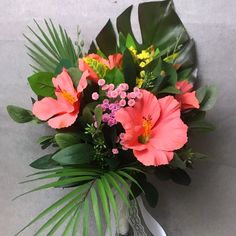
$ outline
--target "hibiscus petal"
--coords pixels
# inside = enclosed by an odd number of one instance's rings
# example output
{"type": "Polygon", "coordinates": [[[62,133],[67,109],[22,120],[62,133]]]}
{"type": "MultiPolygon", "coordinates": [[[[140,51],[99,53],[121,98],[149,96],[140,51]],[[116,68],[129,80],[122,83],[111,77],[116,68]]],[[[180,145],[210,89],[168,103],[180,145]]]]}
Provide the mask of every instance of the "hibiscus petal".
{"type": "Polygon", "coordinates": [[[40,119],[41,120],[47,120],[53,116],[58,114],[61,113],[65,113],[69,111],[71,111],[71,105],[63,103],[61,103],[58,101],[50,97],[46,97],[41,100],[34,103],[32,111],[34,115],[40,119]]]}
{"type": "Polygon", "coordinates": [[[67,113],[60,115],[57,116],[48,120],[48,122],[49,126],[50,126],[55,129],[65,128],[70,126],[76,121],[78,114],[78,112],[75,112],[71,113],[67,113]]]}
{"type": "Polygon", "coordinates": [[[193,86],[188,80],[182,80],[184,81],[180,81],[176,83],[176,87],[183,93],[190,92],[192,90],[193,86]]]}
{"type": "Polygon", "coordinates": [[[86,71],[84,71],[82,75],[78,85],[77,88],[77,92],[80,93],[87,87],[87,78],[89,77],[89,73],[87,69],[86,71]]]}
{"type": "Polygon", "coordinates": [[[167,96],[159,100],[159,102],[161,109],[161,113],[160,117],[152,131],[152,137],[149,142],[151,145],[156,147],[156,149],[160,150],[171,151],[176,150],[182,147],[187,141],[187,127],[183,122],[180,117],[180,110],[178,101],[171,96],[167,96]]]}
{"type": "Polygon", "coordinates": [[[63,68],[63,70],[57,77],[52,79],[55,89],[56,87],[56,94],[58,98],[63,100],[63,97],[61,97],[61,93],[57,91],[65,91],[67,92],[76,99],[77,99],[77,93],[74,87],[73,82],[68,73],[66,70],[66,69],[63,68]]]}
{"type": "Polygon", "coordinates": [[[194,91],[192,92],[186,93],[181,95],[177,95],[176,98],[180,103],[181,105],[181,109],[183,110],[195,108],[197,109],[201,106],[199,106],[199,102],[197,98],[196,97],[196,92],[194,91]]]}
{"type": "Polygon", "coordinates": [[[173,152],[169,152],[156,150],[156,148],[151,146],[150,145],[147,149],[140,151],[134,150],[133,152],[135,156],[140,162],[146,166],[157,166],[169,164],[169,163],[173,158],[173,152]]]}
{"type": "Polygon", "coordinates": [[[109,68],[112,69],[115,67],[120,67],[122,62],[123,56],[122,54],[118,53],[116,54],[111,55],[108,57],[109,63],[109,68]]]}

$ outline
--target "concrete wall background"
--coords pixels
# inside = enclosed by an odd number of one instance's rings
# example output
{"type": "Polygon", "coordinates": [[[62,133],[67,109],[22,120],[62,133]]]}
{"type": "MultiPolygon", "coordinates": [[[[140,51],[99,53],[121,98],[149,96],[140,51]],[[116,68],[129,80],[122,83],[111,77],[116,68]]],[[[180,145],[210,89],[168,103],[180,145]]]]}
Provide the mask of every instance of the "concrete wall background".
{"type": "MultiPolygon", "coordinates": [[[[195,170],[191,171],[192,183],[190,187],[177,186],[171,182],[157,183],[160,194],[160,201],[158,206],[153,212],[166,230],[169,236],[236,236],[236,147],[235,143],[236,137],[236,80],[235,76],[236,68],[236,2],[232,0],[208,0],[175,0],[177,11],[190,33],[196,41],[198,50],[200,75],[204,84],[216,84],[220,90],[219,97],[216,108],[209,113],[209,120],[214,121],[218,128],[214,133],[194,138],[193,145],[200,152],[204,152],[210,155],[210,158],[197,164],[195,170]]],[[[50,1],[44,0],[39,1],[27,0],[0,0],[0,68],[1,74],[0,91],[0,150],[1,154],[0,161],[0,235],[7,236],[14,235],[19,228],[27,223],[30,219],[60,196],[62,192],[53,190],[45,191],[30,195],[13,202],[10,200],[15,196],[29,189],[31,185],[21,185],[17,183],[33,170],[26,165],[43,154],[36,142],[37,137],[48,134],[48,129],[42,126],[26,125],[19,125],[11,121],[6,112],[5,105],[14,104],[25,107],[30,108],[30,97],[31,93],[26,80],[31,71],[28,65],[30,60],[26,54],[22,33],[29,33],[26,24],[33,25],[32,17],[40,22],[45,18],[52,18],[55,22],[63,25],[71,36],[75,38],[76,24],[80,25],[85,42],[89,43],[97,34],[109,17],[113,19],[123,10],[132,3],[136,5],[141,1],[129,0],[69,0],[65,1],[59,0],[50,1]]],[[[25,232],[21,235],[32,236],[37,224],[25,232]]]]}

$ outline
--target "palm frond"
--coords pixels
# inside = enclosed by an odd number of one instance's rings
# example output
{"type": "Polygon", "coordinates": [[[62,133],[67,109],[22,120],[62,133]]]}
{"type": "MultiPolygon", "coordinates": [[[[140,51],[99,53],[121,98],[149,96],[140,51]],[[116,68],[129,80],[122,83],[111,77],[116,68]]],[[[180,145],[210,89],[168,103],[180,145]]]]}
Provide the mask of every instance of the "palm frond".
{"type": "Polygon", "coordinates": [[[139,184],[130,174],[131,170],[121,169],[114,171],[103,172],[96,169],[70,168],[55,168],[55,170],[37,172],[31,176],[38,175],[42,176],[40,177],[29,181],[45,180],[53,178],[58,178],[58,180],[42,185],[31,190],[26,193],[19,195],[22,196],[26,194],[44,189],[58,187],[62,187],[67,184],[73,184],[78,185],[72,191],[60,199],[38,215],[28,224],[15,235],[19,234],[34,223],[48,215],[52,215],[37,231],[34,236],[40,235],[42,232],[49,231],[46,235],[51,236],[56,235],[56,234],[61,226],[65,225],[65,228],[62,234],[64,236],[69,235],[74,236],[78,235],[79,224],[83,223],[81,228],[84,236],[89,236],[89,211],[91,208],[96,222],[98,235],[103,236],[103,227],[102,216],[105,215],[105,223],[111,234],[111,224],[110,215],[112,211],[114,213],[115,221],[118,226],[119,219],[119,210],[116,202],[119,197],[128,208],[130,206],[128,194],[125,194],[124,188],[129,194],[134,195],[130,189],[130,183],[133,182],[139,186],[139,184]],[[79,182],[86,180],[86,182],[79,186],[79,182]],[[66,177],[66,179],[61,179],[61,177],[66,177]]]}
{"type": "Polygon", "coordinates": [[[46,31],[34,20],[35,23],[39,32],[35,30],[28,26],[29,29],[33,34],[39,42],[35,42],[28,37],[29,36],[24,35],[29,45],[25,45],[28,50],[28,55],[32,58],[35,64],[30,66],[37,72],[41,71],[45,71],[54,73],[60,65],[61,63],[66,61],[68,66],[69,65],[72,67],[77,65],[77,57],[75,49],[71,39],[66,32],[59,24],[57,29],[51,20],[47,21],[45,19],[45,23],[46,31]]]}

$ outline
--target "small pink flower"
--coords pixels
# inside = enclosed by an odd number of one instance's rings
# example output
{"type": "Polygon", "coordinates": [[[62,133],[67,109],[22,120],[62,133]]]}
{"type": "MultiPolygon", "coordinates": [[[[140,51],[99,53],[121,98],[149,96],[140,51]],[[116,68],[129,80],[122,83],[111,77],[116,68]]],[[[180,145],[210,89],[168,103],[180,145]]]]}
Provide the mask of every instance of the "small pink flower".
{"type": "Polygon", "coordinates": [[[122,108],[123,107],[126,105],[126,101],[127,100],[124,99],[120,100],[119,104],[122,108]]]}
{"type": "Polygon", "coordinates": [[[143,96],[144,95],[140,92],[139,91],[136,95],[137,99],[141,99],[143,96]]]}
{"type": "Polygon", "coordinates": [[[95,93],[92,93],[92,99],[94,100],[98,100],[99,98],[99,94],[97,92],[93,92],[95,93]]]}
{"type": "Polygon", "coordinates": [[[119,153],[118,149],[117,148],[113,148],[112,151],[113,154],[116,155],[119,153]]]}
{"type": "Polygon", "coordinates": [[[115,90],[111,91],[111,97],[113,98],[117,98],[118,94],[119,93],[115,90]]]}
{"type": "Polygon", "coordinates": [[[130,99],[128,102],[128,106],[133,107],[135,104],[135,100],[134,99],[130,99]]]}
{"type": "Polygon", "coordinates": [[[130,94],[129,92],[129,97],[133,99],[136,98],[136,93],[135,92],[131,92],[130,94]]]}
{"type": "Polygon", "coordinates": [[[114,84],[109,84],[109,90],[114,90],[115,86],[114,84]]]}
{"type": "Polygon", "coordinates": [[[109,89],[109,85],[107,84],[106,84],[102,86],[102,90],[108,90],[109,89]]]}
{"type": "Polygon", "coordinates": [[[126,92],[121,92],[120,94],[120,98],[125,99],[126,97],[126,92]]]}
{"type": "Polygon", "coordinates": [[[136,93],[139,93],[140,91],[141,90],[137,87],[134,87],[133,91],[136,93]]]}
{"type": "Polygon", "coordinates": [[[104,99],[103,102],[103,104],[109,104],[109,100],[108,99],[104,99]]]}
{"type": "Polygon", "coordinates": [[[105,85],[105,80],[103,79],[99,79],[98,81],[98,85],[101,86],[105,85]]]}

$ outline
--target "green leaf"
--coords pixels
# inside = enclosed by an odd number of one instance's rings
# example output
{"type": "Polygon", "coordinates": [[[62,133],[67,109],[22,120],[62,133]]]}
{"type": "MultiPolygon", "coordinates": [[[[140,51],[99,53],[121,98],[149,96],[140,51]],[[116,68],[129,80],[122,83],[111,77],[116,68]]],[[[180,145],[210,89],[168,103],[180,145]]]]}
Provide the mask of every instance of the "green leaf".
{"type": "Polygon", "coordinates": [[[84,202],[83,213],[83,236],[89,236],[89,202],[87,198],[86,198],[84,202]]]}
{"type": "Polygon", "coordinates": [[[173,94],[179,94],[182,92],[175,87],[173,86],[169,86],[163,89],[158,92],[160,95],[160,93],[173,94]]]}
{"type": "Polygon", "coordinates": [[[71,61],[67,59],[61,59],[55,70],[55,74],[57,75],[61,73],[63,69],[63,68],[70,69],[68,68],[72,67],[71,61]]]}
{"type": "Polygon", "coordinates": [[[120,52],[123,54],[126,49],[126,40],[125,36],[121,33],[119,33],[119,44],[120,52]]]}
{"type": "Polygon", "coordinates": [[[36,160],[30,164],[31,167],[37,169],[51,169],[56,167],[60,165],[52,159],[53,154],[47,154],[49,155],[45,155],[36,160]]]}
{"type": "Polygon", "coordinates": [[[200,88],[199,88],[196,92],[198,100],[199,100],[200,104],[200,110],[205,111],[209,110],[213,108],[216,102],[217,96],[217,88],[214,86],[208,86],[200,88]]]}
{"type": "Polygon", "coordinates": [[[80,69],[76,67],[72,67],[67,70],[72,80],[75,87],[77,87],[81,78],[81,77],[83,73],[79,70],[80,69]]]}
{"type": "Polygon", "coordinates": [[[101,31],[100,32],[96,38],[97,45],[98,45],[100,50],[107,56],[111,55],[112,54],[116,53],[116,45],[117,47],[116,35],[111,22],[109,19],[108,21],[101,31]]]}
{"type": "Polygon", "coordinates": [[[91,187],[90,194],[91,192],[91,197],[93,208],[95,219],[98,231],[98,234],[99,236],[103,236],[103,231],[102,226],[101,217],[99,209],[97,194],[95,189],[93,188],[95,187],[91,187]]]}
{"type": "Polygon", "coordinates": [[[26,123],[31,121],[35,118],[34,117],[31,111],[25,109],[17,106],[9,105],[8,104],[7,109],[9,115],[15,122],[20,123],[26,123]]]}
{"type": "Polygon", "coordinates": [[[212,124],[206,121],[202,120],[198,120],[190,122],[187,124],[190,131],[195,131],[206,132],[213,131],[215,130],[215,126],[212,124]]]}
{"type": "Polygon", "coordinates": [[[179,155],[175,153],[174,156],[174,157],[170,163],[170,165],[176,168],[185,169],[186,169],[186,165],[183,160],[180,160],[182,159],[178,156],[179,155]]]}
{"type": "Polygon", "coordinates": [[[78,234],[79,223],[80,217],[80,213],[81,213],[79,209],[78,210],[78,206],[77,205],[76,214],[74,216],[75,220],[74,221],[74,225],[73,229],[72,236],[77,236],[78,234]]]}
{"type": "Polygon", "coordinates": [[[60,148],[60,149],[64,149],[65,148],[73,145],[76,144],[80,143],[80,138],[79,134],[75,133],[59,133],[55,135],[55,140],[56,142],[60,148]]]}
{"type": "Polygon", "coordinates": [[[171,177],[172,181],[178,184],[183,185],[190,185],[191,181],[191,180],[189,176],[184,170],[179,169],[175,169],[171,171],[171,177]]]}
{"type": "Polygon", "coordinates": [[[171,172],[171,168],[170,170],[169,166],[157,166],[159,167],[155,168],[155,175],[159,180],[164,181],[169,180],[170,178],[171,172]]]}
{"type": "Polygon", "coordinates": [[[75,144],[75,145],[67,147],[56,153],[52,158],[54,160],[59,163],[63,165],[72,165],[85,164],[89,163],[92,159],[94,155],[94,150],[92,145],[86,144],[75,144]]]}
{"type": "Polygon", "coordinates": [[[167,63],[163,62],[162,63],[162,68],[165,72],[167,75],[169,84],[170,84],[174,87],[175,87],[177,80],[177,73],[175,69],[172,64],[167,63]]]}
{"type": "Polygon", "coordinates": [[[35,74],[34,74],[28,78],[29,83],[32,89],[36,95],[46,97],[55,97],[55,92],[54,94],[55,89],[52,82],[52,79],[54,75],[53,73],[45,72],[39,72],[35,74]]]}
{"type": "Polygon", "coordinates": [[[188,80],[188,79],[190,76],[192,72],[192,69],[190,68],[182,70],[179,72],[178,73],[178,81],[188,80]]]}
{"type": "Polygon", "coordinates": [[[69,200],[80,193],[83,189],[85,187],[79,187],[70,192],[60,199],[54,203],[49,207],[43,211],[38,215],[31,221],[22,229],[16,234],[16,236],[20,234],[22,232],[27,228],[37,221],[39,220],[51,212],[67,202],[69,200]]]}
{"type": "Polygon", "coordinates": [[[124,82],[124,76],[121,70],[117,68],[113,68],[115,69],[109,70],[106,74],[105,79],[107,84],[113,83],[114,85],[118,86],[119,84],[124,82]]]}
{"type": "Polygon", "coordinates": [[[101,107],[99,107],[97,106],[94,111],[95,118],[97,123],[97,128],[99,128],[101,124],[102,120],[103,109],[102,111],[101,107]]]}
{"type": "Polygon", "coordinates": [[[127,48],[134,47],[132,48],[136,49],[136,44],[133,38],[130,34],[128,34],[126,40],[126,46],[127,48]]]}
{"type": "Polygon", "coordinates": [[[130,90],[131,90],[135,87],[136,83],[136,77],[137,75],[136,70],[136,66],[135,64],[132,56],[128,49],[124,52],[123,59],[123,69],[125,80],[125,81],[129,86],[130,90]]]}
{"type": "Polygon", "coordinates": [[[155,185],[153,185],[149,182],[148,181],[144,187],[145,196],[148,203],[152,208],[156,207],[158,200],[159,196],[158,192],[154,186],[155,185]]]}
{"type": "Polygon", "coordinates": [[[105,190],[105,188],[101,180],[99,178],[97,181],[98,191],[101,201],[105,217],[108,228],[110,233],[111,233],[111,225],[109,209],[108,201],[107,196],[105,190]]]}

